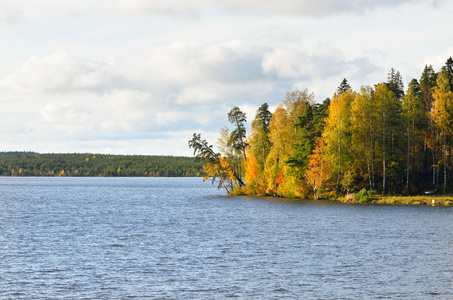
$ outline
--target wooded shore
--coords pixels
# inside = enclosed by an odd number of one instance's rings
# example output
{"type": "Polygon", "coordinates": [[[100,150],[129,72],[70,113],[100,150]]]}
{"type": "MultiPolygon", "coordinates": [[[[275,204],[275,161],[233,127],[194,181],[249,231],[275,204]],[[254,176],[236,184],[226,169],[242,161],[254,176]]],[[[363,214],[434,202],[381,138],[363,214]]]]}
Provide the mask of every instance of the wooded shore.
{"type": "Polygon", "coordinates": [[[0,152],[0,176],[82,176],[87,177],[91,176],[108,177],[194,177],[203,176],[204,172],[202,163],[197,161],[191,157],[165,156],[125,155],[94,154],[90,153],[44,154],[29,152],[0,152]]]}

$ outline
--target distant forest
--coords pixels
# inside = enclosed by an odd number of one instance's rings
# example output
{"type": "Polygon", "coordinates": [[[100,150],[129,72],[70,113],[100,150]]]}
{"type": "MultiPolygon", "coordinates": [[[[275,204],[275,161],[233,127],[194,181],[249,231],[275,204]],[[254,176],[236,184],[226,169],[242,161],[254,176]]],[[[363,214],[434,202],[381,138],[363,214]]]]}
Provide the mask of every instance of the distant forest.
{"type": "Polygon", "coordinates": [[[0,176],[87,176],[124,177],[194,177],[203,176],[204,172],[202,162],[196,162],[193,157],[160,156],[122,155],[89,154],[85,153],[63,154],[42,154],[31,152],[0,152],[0,176]]]}

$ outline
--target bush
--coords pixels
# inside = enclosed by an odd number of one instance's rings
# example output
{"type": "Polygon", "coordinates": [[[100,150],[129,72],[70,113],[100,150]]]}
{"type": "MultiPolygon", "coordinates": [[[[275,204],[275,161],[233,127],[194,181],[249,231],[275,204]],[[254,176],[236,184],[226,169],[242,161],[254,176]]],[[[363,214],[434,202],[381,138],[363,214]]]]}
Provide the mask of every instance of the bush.
{"type": "Polygon", "coordinates": [[[369,202],[371,197],[374,195],[374,191],[368,191],[364,188],[358,192],[355,196],[356,200],[360,203],[367,203],[369,202]]]}

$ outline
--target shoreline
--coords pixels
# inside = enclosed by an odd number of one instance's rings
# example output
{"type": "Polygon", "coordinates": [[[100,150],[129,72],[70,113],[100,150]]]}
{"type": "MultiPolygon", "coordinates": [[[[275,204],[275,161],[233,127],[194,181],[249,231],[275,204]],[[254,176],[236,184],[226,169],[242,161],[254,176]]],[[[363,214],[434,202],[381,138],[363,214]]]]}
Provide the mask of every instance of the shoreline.
{"type": "Polygon", "coordinates": [[[424,195],[412,196],[395,196],[379,195],[375,195],[367,201],[362,201],[356,200],[354,194],[350,194],[345,196],[344,197],[333,201],[339,201],[343,203],[371,204],[381,204],[404,205],[422,205],[445,206],[453,206],[453,195],[434,195],[428,196],[424,195]]]}
{"type": "Polygon", "coordinates": [[[397,196],[375,195],[366,201],[355,200],[355,194],[350,194],[336,199],[320,198],[316,200],[314,199],[292,198],[278,197],[266,195],[264,196],[241,194],[232,194],[228,196],[234,196],[250,198],[261,198],[286,202],[311,201],[328,201],[346,204],[363,204],[368,205],[372,204],[379,205],[419,205],[442,206],[453,206],[453,195],[423,196],[425,195],[417,196],[397,196]]]}

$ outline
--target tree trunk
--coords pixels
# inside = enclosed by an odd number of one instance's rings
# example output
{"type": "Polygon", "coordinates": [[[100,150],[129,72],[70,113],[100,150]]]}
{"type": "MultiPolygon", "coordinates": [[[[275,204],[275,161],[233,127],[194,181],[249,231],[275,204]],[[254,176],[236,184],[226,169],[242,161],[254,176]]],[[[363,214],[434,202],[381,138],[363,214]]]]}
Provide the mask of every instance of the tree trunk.
{"type": "Polygon", "coordinates": [[[407,138],[407,162],[406,179],[406,194],[407,196],[409,192],[409,188],[410,166],[410,129],[408,125],[407,138]]]}
{"type": "Polygon", "coordinates": [[[382,191],[385,195],[386,187],[386,127],[385,129],[386,123],[386,118],[385,113],[384,111],[383,118],[383,189],[382,191]]]}
{"type": "Polygon", "coordinates": [[[340,191],[340,187],[341,169],[341,137],[340,124],[340,120],[339,118],[338,125],[338,167],[337,182],[337,186],[336,188],[338,193],[340,191]]]}

